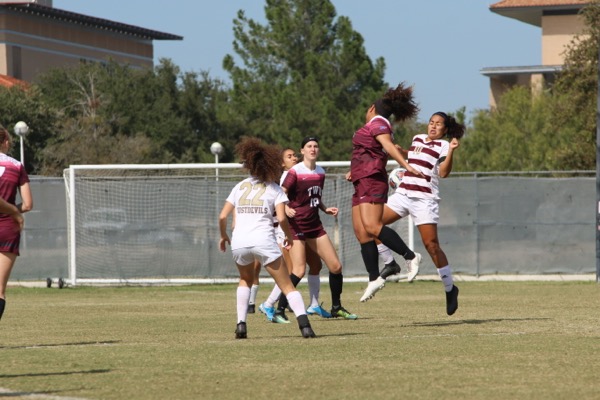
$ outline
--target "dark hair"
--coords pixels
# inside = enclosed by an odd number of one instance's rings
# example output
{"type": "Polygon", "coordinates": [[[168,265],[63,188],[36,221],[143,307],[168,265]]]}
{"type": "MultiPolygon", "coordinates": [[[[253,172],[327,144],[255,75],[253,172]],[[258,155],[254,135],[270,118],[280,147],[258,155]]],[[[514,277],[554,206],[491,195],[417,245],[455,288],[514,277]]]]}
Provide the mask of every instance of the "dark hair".
{"type": "Polygon", "coordinates": [[[3,143],[5,140],[10,139],[10,134],[9,132],[4,126],[0,125],[0,143],[3,143]]]}
{"type": "Polygon", "coordinates": [[[416,116],[419,110],[413,98],[413,87],[405,87],[404,81],[395,88],[388,89],[384,95],[373,103],[377,114],[388,119],[393,114],[396,122],[412,118],[416,116]]]}
{"type": "Polygon", "coordinates": [[[436,115],[441,116],[444,120],[444,124],[447,129],[446,137],[453,138],[459,139],[463,137],[465,130],[465,125],[458,123],[454,117],[446,114],[446,113],[439,111],[432,114],[432,116],[436,115]]]}
{"type": "Polygon", "coordinates": [[[274,145],[266,145],[260,139],[251,137],[245,137],[236,145],[235,149],[236,153],[243,163],[244,168],[248,169],[249,173],[262,182],[277,182],[281,174],[281,151],[279,147],[274,145]]]}
{"type": "Polygon", "coordinates": [[[304,147],[308,142],[312,141],[319,142],[319,140],[317,137],[313,136],[308,136],[304,138],[301,143],[301,148],[305,148],[304,147]]]}

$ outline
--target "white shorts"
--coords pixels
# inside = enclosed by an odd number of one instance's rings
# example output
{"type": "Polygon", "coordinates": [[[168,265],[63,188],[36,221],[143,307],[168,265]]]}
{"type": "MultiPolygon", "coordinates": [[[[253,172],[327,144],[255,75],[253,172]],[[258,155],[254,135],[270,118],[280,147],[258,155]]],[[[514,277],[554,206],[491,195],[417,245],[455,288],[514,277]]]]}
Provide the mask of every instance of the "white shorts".
{"type": "Polygon", "coordinates": [[[253,264],[256,259],[262,266],[270,264],[282,256],[282,253],[278,246],[268,245],[270,246],[258,246],[242,248],[232,250],[233,261],[238,265],[245,266],[253,264]]]}
{"type": "Polygon", "coordinates": [[[415,225],[430,224],[438,224],[439,220],[439,200],[428,198],[419,198],[409,197],[404,194],[394,192],[388,199],[386,205],[397,214],[405,218],[409,213],[412,217],[415,225]]]}

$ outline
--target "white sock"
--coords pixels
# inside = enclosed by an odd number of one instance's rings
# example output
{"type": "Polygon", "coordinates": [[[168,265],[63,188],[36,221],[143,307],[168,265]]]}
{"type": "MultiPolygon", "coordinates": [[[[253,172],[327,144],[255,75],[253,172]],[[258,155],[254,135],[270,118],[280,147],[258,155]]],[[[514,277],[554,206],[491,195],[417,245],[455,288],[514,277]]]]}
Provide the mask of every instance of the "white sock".
{"type": "Polygon", "coordinates": [[[382,243],[381,243],[377,245],[377,246],[380,258],[383,260],[384,264],[388,264],[395,260],[394,259],[392,251],[386,246],[382,243]]]}
{"type": "Polygon", "coordinates": [[[275,285],[272,291],[267,299],[264,303],[266,307],[274,307],[274,305],[278,300],[282,292],[281,292],[280,288],[276,285],[275,285]]]}
{"type": "Polygon", "coordinates": [[[237,291],[237,312],[238,322],[246,322],[247,316],[248,305],[248,301],[250,296],[250,288],[243,286],[238,286],[237,291]]]}
{"type": "Polygon", "coordinates": [[[249,303],[247,303],[251,305],[255,304],[258,290],[259,289],[259,285],[257,284],[253,284],[250,290],[250,296],[249,303]]]}
{"type": "Polygon", "coordinates": [[[302,296],[298,290],[294,290],[286,296],[291,309],[297,317],[301,315],[306,315],[305,306],[303,301],[302,296]]]}
{"type": "Polygon", "coordinates": [[[309,288],[310,302],[310,306],[319,306],[320,286],[320,275],[312,275],[308,274],[307,279],[309,288]]]}
{"type": "Polygon", "coordinates": [[[447,265],[447,266],[437,269],[437,271],[439,275],[440,276],[446,292],[450,292],[451,291],[454,284],[452,273],[450,265],[447,265]]]}

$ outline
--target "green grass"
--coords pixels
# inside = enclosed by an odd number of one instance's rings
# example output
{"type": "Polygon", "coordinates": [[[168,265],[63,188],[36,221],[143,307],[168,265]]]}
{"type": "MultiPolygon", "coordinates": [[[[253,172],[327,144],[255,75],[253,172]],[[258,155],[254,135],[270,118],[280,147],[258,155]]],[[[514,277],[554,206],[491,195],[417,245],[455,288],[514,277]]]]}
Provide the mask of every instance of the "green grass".
{"type": "MultiPolygon", "coordinates": [[[[360,315],[357,321],[310,319],[319,338],[303,340],[295,323],[284,325],[268,323],[260,313],[248,317],[248,340],[235,340],[235,285],[206,286],[38,289],[8,288],[8,306],[0,325],[0,388],[10,389],[0,395],[16,399],[27,394],[94,399],[396,399],[597,399],[600,395],[598,372],[600,368],[600,286],[591,282],[460,282],[460,308],[452,318],[445,314],[445,298],[441,282],[418,281],[412,284],[391,283],[370,302],[358,303],[365,284],[346,284],[342,300],[347,309],[360,315]]],[[[323,284],[321,293],[326,306],[330,305],[328,285],[323,284]]],[[[258,294],[264,300],[272,286],[265,283],[258,294]]],[[[300,285],[301,292],[307,297],[307,285],[300,285]]]]}

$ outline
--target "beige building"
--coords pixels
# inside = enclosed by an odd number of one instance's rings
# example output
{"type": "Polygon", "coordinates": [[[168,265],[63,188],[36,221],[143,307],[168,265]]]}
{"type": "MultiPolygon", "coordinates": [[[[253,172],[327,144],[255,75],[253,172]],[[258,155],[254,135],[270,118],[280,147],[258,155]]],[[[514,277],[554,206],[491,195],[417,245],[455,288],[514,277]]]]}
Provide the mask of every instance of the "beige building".
{"type": "Polygon", "coordinates": [[[37,75],[51,68],[84,62],[104,62],[109,59],[136,67],[153,67],[153,40],[183,40],[179,36],[54,8],[51,0],[20,1],[0,2],[0,74],[26,81],[33,81],[37,75]]]}
{"type": "Polygon", "coordinates": [[[552,83],[556,72],[560,70],[563,64],[565,46],[569,44],[574,36],[582,32],[583,22],[577,13],[590,1],[576,0],[502,0],[491,5],[489,10],[502,16],[515,19],[541,28],[541,64],[532,66],[511,66],[482,68],[481,73],[490,78],[490,107],[495,107],[502,94],[510,87],[516,85],[529,86],[534,92],[539,91],[547,85],[552,83]]]}

